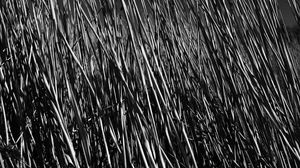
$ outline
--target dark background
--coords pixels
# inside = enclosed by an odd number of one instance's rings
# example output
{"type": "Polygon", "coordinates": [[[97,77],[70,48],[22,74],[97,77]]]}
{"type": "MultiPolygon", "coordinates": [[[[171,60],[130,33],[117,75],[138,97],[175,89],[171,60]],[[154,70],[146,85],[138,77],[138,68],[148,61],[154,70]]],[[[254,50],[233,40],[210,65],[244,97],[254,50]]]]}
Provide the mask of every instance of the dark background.
{"type": "Polygon", "coordinates": [[[288,0],[278,0],[279,8],[280,9],[283,16],[283,19],[286,25],[286,26],[291,27],[295,26],[296,24],[295,18],[294,18],[292,10],[289,5],[289,4],[288,0]]]}

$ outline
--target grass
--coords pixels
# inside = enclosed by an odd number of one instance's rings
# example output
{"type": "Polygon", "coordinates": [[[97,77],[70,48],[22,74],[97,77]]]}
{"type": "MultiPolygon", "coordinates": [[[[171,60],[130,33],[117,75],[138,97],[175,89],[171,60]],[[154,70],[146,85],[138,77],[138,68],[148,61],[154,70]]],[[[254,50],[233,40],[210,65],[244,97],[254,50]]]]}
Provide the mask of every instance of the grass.
{"type": "MultiPolygon", "coordinates": [[[[9,0],[0,3],[0,54],[1,58],[0,81],[0,167],[149,167],[296,167],[300,166],[299,77],[297,44],[292,42],[282,21],[277,1],[273,0],[263,1],[256,0],[242,1],[198,1],[192,0],[185,3],[175,0],[160,1],[110,0],[99,1],[89,0],[84,1],[72,0],[55,1],[35,0],[31,2],[9,0]]],[[[294,12],[295,18],[299,18],[299,2],[290,0],[291,8],[294,12]]]]}

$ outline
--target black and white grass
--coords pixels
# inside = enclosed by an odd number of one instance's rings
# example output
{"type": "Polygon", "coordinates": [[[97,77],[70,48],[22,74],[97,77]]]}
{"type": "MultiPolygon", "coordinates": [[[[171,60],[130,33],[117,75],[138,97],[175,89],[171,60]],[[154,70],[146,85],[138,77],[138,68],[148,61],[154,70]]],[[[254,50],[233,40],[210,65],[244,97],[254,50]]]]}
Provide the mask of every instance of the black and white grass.
{"type": "MultiPolygon", "coordinates": [[[[190,167],[238,167],[278,167],[287,168],[300,166],[299,59],[299,43],[291,39],[290,33],[282,20],[277,0],[191,0],[187,1],[175,0],[83,0],[33,0],[28,2],[23,0],[7,0],[0,3],[0,167],[34,168],[47,167],[145,167],[149,168],[190,167]]],[[[299,1],[290,0],[290,9],[299,20],[299,1]]]]}

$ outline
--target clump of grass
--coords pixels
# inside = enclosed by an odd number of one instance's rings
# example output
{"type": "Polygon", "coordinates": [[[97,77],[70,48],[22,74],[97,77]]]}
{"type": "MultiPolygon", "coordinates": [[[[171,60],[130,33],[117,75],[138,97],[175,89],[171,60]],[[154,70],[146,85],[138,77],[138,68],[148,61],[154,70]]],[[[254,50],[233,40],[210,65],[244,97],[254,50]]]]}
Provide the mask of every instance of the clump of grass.
{"type": "MultiPolygon", "coordinates": [[[[285,27],[280,18],[277,1],[193,1],[183,2],[175,0],[161,1],[110,0],[100,1],[47,1],[37,0],[28,2],[10,0],[0,3],[0,55],[1,59],[0,80],[1,88],[0,109],[0,163],[1,167],[247,167],[298,167],[300,159],[299,136],[300,131],[299,118],[299,80],[295,60],[285,27]]],[[[299,5],[294,1],[290,1],[297,18],[299,5]]]]}

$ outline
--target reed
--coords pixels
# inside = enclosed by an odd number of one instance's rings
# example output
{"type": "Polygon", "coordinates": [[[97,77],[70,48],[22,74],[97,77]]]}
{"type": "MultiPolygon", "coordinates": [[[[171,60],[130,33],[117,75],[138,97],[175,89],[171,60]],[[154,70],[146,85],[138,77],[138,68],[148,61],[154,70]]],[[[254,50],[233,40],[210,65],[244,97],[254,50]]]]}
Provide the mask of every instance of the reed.
{"type": "MultiPolygon", "coordinates": [[[[185,2],[178,0],[161,1],[157,0],[104,0],[100,1],[90,0],[83,1],[73,0],[36,0],[28,1],[7,0],[0,2],[0,94],[0,167],[126,167],[160,167],[164,168],[171,167],[296,167],[300,166],[299,84],[298,53],[299,43],[292,43],[282,19],[276,0],[223,1],[219,0],[192,0],[185,2]]],[[[299,3],[294,0],[289,1],[296,18],[299,18],[299,3]]]]}

